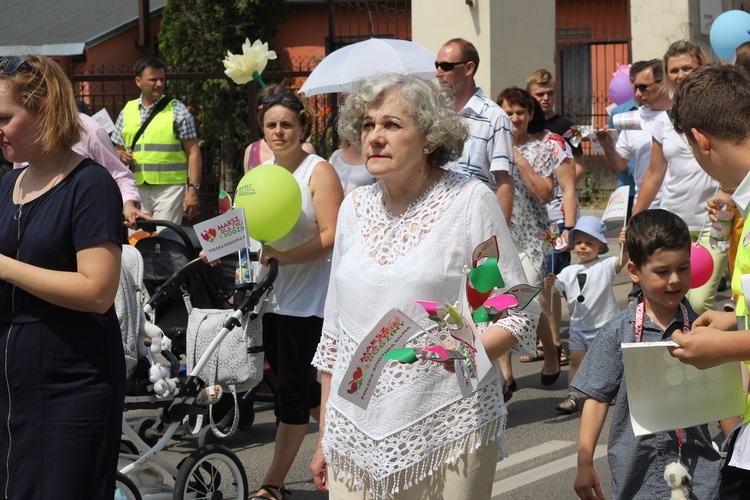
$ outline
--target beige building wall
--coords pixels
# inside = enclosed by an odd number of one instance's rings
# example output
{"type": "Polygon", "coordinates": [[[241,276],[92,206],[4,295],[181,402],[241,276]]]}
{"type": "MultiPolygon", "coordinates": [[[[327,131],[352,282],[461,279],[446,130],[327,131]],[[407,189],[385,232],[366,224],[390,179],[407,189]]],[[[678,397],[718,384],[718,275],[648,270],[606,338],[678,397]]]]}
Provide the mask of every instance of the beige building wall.
{"type": "Polygon", "coordinates": [[[631,0],[631,19],[632,55],[633,61],[646,60],[662,57],[669,45],[675,41],[689,38],[690,29],[689,14],[689,6],[690,0],[631,0]]]}
{"type": "Polygon", "coordinates": [[[526,75],[541,67],[554,68],[555,0],[473,0],[473,6],[467,5],[465,0],[412,0],[412,40],[437,53],[444,42],[452,38],[460,37],[469,40],[476,46],[480,56],[480,64],[476,81],[489,97],[494,99],[503,88],[511,85],[524,86],[526,75]]]}
{"type": "Polygon", "coordinates": [[[634,61],[656,58],[661,58],[670,44],[678,40],[687,39],[702,46],[712,60],[719,61],[711,49],[709,35],[702,31],[707,31],[706,13],[724,12],[729,10],[740,9],[744,6],[742,0],[630,0],[631,10],[632,52],[634,61]]]}

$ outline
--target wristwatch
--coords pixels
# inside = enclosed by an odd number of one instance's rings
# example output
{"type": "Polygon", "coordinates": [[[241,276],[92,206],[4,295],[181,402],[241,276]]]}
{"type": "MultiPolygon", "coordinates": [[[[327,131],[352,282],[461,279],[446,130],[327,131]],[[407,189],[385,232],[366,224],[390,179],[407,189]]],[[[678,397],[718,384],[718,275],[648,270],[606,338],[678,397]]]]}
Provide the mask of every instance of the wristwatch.
{"type": "Polygon", "coordinates": [[[201,183],[189,183],[188,186],[191,187],[192,187],[197,190],[200,190],[201,185],[199,184],[201,183]]]}

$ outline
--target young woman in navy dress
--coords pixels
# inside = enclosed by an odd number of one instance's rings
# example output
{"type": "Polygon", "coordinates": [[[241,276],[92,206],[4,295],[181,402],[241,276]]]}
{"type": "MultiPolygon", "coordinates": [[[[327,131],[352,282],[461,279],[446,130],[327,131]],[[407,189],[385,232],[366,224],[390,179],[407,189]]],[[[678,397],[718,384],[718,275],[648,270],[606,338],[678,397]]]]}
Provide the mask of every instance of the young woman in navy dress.
{"type": "Polygon", "coordinates": [[[81,129],[70,81],[53,60],[39,56],[0,58],[0,147],[5,158],[12,162],[28,162],[28,167],[8,172],[0,181],[0,417],[4,424],[0,428],[0,499],[112,499],[124,398],[125,368],[120,330],[113,304],[119,279],[122,236],[122,200],[116,184],[105,168],[73,152],[70,148],[80,139],[81,129]]]}

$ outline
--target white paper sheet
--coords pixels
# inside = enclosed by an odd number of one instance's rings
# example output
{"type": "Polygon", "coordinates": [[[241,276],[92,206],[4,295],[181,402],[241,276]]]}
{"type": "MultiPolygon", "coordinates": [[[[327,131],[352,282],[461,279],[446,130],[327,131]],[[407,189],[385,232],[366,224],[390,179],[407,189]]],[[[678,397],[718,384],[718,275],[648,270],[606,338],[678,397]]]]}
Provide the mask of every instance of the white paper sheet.
{"type": "Polygon", "coordinates": [[[741,415],[744,411],[744,399],[740,366],[739,362],[725,364],[706,370],[700,370],[690,365],[684,364],[669,354],[667,347],[677,345],[670,341],[659,342],[623,343],[622,349],[631,421],[636,436],[689,427],[720,420],[727,417],[741,415]]]}

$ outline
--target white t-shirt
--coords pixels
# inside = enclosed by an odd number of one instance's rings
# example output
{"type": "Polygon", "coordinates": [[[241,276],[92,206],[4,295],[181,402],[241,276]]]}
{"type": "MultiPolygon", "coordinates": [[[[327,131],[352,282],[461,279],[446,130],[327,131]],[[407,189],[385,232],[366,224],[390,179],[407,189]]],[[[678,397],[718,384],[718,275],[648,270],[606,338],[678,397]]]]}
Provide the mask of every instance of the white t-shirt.
{"type": "Polygon", "coordinates": [[[558,274],[555,284],[557,290],[566,294],[570,316],[570,326],[581,331],[597,329],[604,325],[610,319],[620,312],[612,289],[614,277],[616,276],[615,267],[618,257],[610,257],[605,259],[598,259],[587,264],[574,264],[567,267],[558,274]]]}
{"type": "Polygon", "coordinates": [[[710,222],[706,216],[705,203],[707,199],[714,196],[719,183],[702,170],[695,158],[685,139],[676,133],[666,111],[662,111],[650,123],[651,131],[654,139],[661,144],[664,156],[668,164],[661,190],[662,196],[660,207],[676,214],[684,220],[691,231],[699,231],[710,228],[710,222]]]}
{"type": "MultiPolygon", "coordinates": [[[[652,142],[652,137],[650,133],[643,130],[624,130],[620,132],[616,145],[616,150],[619,156],[629,162],[632,157],[636,160],[634,174],[636,189],[636,200],[651,158],[652,142]]],[[[657,194],[649,208],[659,208],[661,197],[661,189],[657,194]]]]}
{"type": "Polygon", "coordinates": [[[330,160],[340,179],[345,195],[360,186],[373,184],[376,180],[367,170],[364,164],[361,163],[356,165],[345,162],[342,157],[340,148],[332,153],[330,160]]]}

